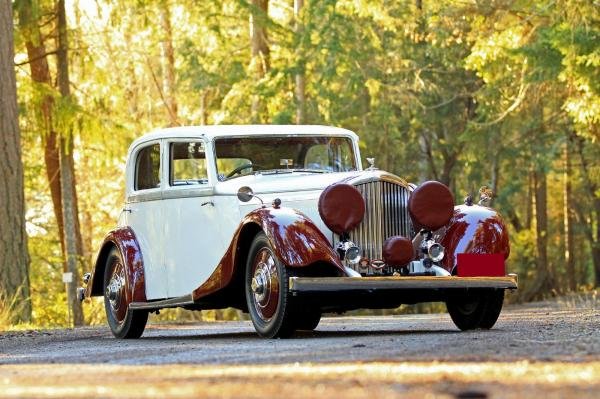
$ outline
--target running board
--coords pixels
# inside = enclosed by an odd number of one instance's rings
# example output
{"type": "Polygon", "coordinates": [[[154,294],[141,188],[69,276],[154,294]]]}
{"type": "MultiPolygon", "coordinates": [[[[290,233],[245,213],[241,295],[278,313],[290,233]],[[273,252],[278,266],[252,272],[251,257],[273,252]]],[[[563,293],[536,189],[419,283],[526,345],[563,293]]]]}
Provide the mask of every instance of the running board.
{"type": "Polygon", "coordinates": [[[315,278],[305,277],[289,277],[289,290],[294,293],[311,292],[332,292],[355,291],[398,290],[398,289],[415,290],[448,289],[476,289],[483,288],[506,289],[518,289],[517,275],[513,274],[501,277],[455,277],[413,276],[365,277],[319,277],[315,278]]]}
{"type": "Polygon", "coordinates": [[[166,308],[172,308],[185,306],[194,304],[191,294],[184,296],[149,302],[133,302],[129,304],[129,309],[136,310],[156,310],[166,308]]]}

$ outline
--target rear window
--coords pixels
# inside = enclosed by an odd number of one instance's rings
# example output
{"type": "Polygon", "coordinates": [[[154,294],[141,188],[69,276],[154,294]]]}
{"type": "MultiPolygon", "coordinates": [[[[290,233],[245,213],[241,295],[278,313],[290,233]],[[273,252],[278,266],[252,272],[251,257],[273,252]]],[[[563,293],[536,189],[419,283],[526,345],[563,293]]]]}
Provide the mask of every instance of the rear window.
{"type": "Polygon", "coordinates": [[[143,190],[159,188],[161,183],[160,176],[160,144],[156,143],[142,149],[138,153],[136,161],[135,178],[135,190],[143,190]]]}

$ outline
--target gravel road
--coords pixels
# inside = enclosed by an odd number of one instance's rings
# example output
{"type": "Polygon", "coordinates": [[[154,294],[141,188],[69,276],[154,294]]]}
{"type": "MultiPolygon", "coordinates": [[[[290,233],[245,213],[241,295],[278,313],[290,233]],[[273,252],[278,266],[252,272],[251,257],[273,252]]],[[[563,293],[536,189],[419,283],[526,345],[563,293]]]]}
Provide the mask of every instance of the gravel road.
{"type": "Polygon", "coordinates": [[[487,331],[458,332],[447,314],[370,317],[346,317],[324,318],[315,332],[300,333],[292,339],[272,340],[258,338],[249,322],[225,322],[177,325],[169,324],[151,324],[140,340],[115,340],[105,326],[68,330],[13,332],[0,335],[0,397],[181,397],[256,398],[365,397],[520,397],[527,395],[554,397],[596,397],[600,389],[600,309],[595,299],[573,299],[506,307],[494,329],[487,331]]]}

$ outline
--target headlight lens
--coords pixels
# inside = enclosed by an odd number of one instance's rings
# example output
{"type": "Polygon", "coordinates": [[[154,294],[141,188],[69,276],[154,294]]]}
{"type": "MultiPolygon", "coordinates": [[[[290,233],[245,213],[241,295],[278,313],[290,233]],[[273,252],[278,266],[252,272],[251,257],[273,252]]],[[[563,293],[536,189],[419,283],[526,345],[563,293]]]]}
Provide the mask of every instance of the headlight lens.
{"type": "Polygon", "coordinates": [[[444,257],[444,247],[438,243],[431,242],[428,246],[428,252],[427,250],[428,255],[432,261],[437,262],[441,261],[444,257]]]}
{"type": "Polygon", "coordinates": [[[361,253],[360,249],[357,245],[350,241],[343,241],[338,244],[338,252],[340,253],[342,260],[345,260],[351,264],[356,264],[360,262],[361,258],[361,253]]]}

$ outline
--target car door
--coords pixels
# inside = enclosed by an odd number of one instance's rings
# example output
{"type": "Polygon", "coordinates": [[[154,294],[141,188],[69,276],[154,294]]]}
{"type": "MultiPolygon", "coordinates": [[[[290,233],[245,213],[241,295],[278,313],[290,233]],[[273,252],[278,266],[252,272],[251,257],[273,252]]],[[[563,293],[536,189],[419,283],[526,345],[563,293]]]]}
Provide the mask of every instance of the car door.
{"type": "Polygon", "coordinates": [[[167,298],[167,286],[165,282],[166,272],[163,261],[164,256],[161,244],[164,240],[162,195],[163,181],[162,152],[160,139],[142,144],[133,150],[130,158],[132,163],[128,168],[128,187],[127,202],[123,211],[127,224],[133,229],[141,249],[144,266],[146,293],[147,300],[167,298]]]}
{"type": "Polygon", "coordinates": [[[166,142],[166,152],[163,159],[168,171],[166,185],[163,195],[164,209],[164,257],[169,298],[187,295],[206,281],[215,269],[228,244],[221,233],[219,215],[215,206],[214,183],[209,177],[214,164],[207,161],[206,143],[201,139],[171,139],[166,142]]]}

